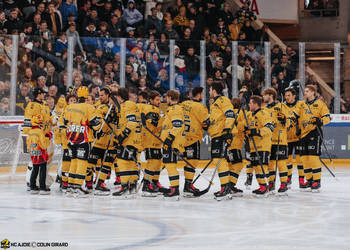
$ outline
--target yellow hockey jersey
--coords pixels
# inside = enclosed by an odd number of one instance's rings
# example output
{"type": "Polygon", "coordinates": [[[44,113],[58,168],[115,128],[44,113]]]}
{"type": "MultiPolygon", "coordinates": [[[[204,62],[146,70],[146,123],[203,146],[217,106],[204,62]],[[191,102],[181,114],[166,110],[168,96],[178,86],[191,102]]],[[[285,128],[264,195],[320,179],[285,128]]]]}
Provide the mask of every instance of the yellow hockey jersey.
{"type": "Polygon", "coordinates": [[[185,141],[185,146],[189,146],[198,141],[201,141],[203,136],[204,132],[203,126],[207,126],[206,121],[208,120],[209,116],[207,108],[202,104],[198,101],[193,101],[187,100],[189,101],[185,101],[180,104],[183,108],[184,112],[184,131],[186,142],[185,141]]]}
{"type": "MultiPolygon", "coordinates": [[[[152,131],[155,135],[160,136],[160,134],[162,127],[162,123],[164,119],[164,118],[160,116],[160,109],[157,107],[153,105],[149,104],[143,104],[139,106],[140,108],[140,113],[142,113],[145,115],[147,128],[152,131]]],[[[142,128],[142,144],[143,148],[161,148],[162,145],[160,141],[156,138],[148,131],[143,127],[142,128]]]]}
{"type": "Polygon", "coordinates": [[[233,129],[232,128],[232,133],[234,136],[231,144],[229,149],[242,149],[242,148],[244,141],[245,136],[244,135],[245,120],[244,117],[243,112],[241,109],[239,113],[238,110],[239,109],[234,109],[235,115],[235,117],[238,116],[237,119],[236,123],[233,129]]]}
{"type": "Polygon", "coordinates": [[[87,143],[92,141],[91,135],[91,131],[90,127],[94,127],[96,128],[100,125],[100,121],[97,117],[94,107],[92,105],[85,103],[75,103],[67,106],[64,115],[64,123],[66,126],[66,133],[68,142],[75,144],[87,143]]]}
{"type": "Polygon", "coordinates": [[[48,154],[46,150],[50,143],[49,137],[45,137],[45,134],[43,130],[38,127],[29,130],[28,136],[27,139],[28,150],[30,154],[31,158],[33,164],[40,164],[48,161],[48,154]]]}
{"type": "Polygon", "coordinates": [[[172,147],[179,150],[180,152],[184,152],[185,139],[184,128],[184,112],[182,106],[179,104],[174,104],[176,105],[172,105],[168,106],[164,119],[161,135],[161,139],[164,141],[168,136],[170,134],[174,136],[175,138],[173,142],[172,147]]]}
{"type": "Polygon", "coordinates": [[[120,106],[120,114],[119,123],[117,127],[117,132],[118,136],[120,134],[127,128],[131,131],[127,138],[123,141],[122,146],[128,146],[126,145],[132,146],[136,148],[140,151],[142,150],[141,137],[141,124],[139,119],[137,119],[141,116],[139,110],[135,102],[130,101],[124,101],[120,106]]]}
{"type": "Polygon", "coordinates": [[[210,125],[208,129],[209,135],[213,138],[218,137],[222,135],[224,129],[232,129],[234,121],[234,115],[233,106],[228,98],[224,96],[218,96],[210,106],[210,112],[209,117],[210,121],[210,125]]]}
{"type": "Polygon", "coordinates": [[[287,128],[286,124],[290,122],[290,120],[286,118],[288,117],[288,113],[286,105],[283,103],[278,103],[274,102],[270,104],[268,104],[262,109],[266,109],[267,112],[270,112],[271,118],[272,123],[274,128],[272,135],[272,145],[287,145],[287,128]],[[278,119],[279,114],[280,115],[284,117],[285,117],[286,123],[282,124],[278,119]]]}
{"type": "Polygon", "coordinates": [[[50,132],[51,126],[51,121],[50,112],[49,108],[45,102],[41,103],[37,101],[33,101],[28,104],[25,110],[24,117],[23,134],[26,135],[28,134],[31,128],[31,118],[35,115],[36,115],[40,114],[43,120],[43,124],[42,129],[45,133],[50,132]]]}
{"type": "MultiPolygon", "coordinates": [[[[101,121],[101,126],[103,122],[103,126],[101,131],[99,134],[99,138],[96,138],[96,143],[95,141],[94,147],[102,149],[106,149],[110,138],[111,137],[113,132],[112,131],[109,127],[103,120],[105,117],[109,109],[109,106],[106,104],[100,104],[96,109],[96,113],[97,117],[99,117],[101,121]]],[[[113,123],[109,123],[110,127],[114,128],[113,127],[113,123]]],[[[111,110],[111,112],[115,112],[115,110],[111,110]]]]}
{"type": "Polygon", "coordinates": [[[322,101],[318,99],[314,99],[312,102],[308,102],[307,104],[305,100],[304,100],[300,102],[300,106],[298,108],[295,113],[296,118],[300,118],[301,128],[301,138],[303,138],[310,132],[316,129],[316,124],[315,126],[312,122],[312,117],[317,117],[321,119],[324,126],[330,122],[330,117],[329,110],[325,103],[322,101]],[[311,108],[311,113],[310,111],[311,108]]]}
{"type": "MultiPolygon", "coordinates": [[[[252,129],[256,128],[260,133],[261,137],[257,136],[254,136],[254,138],[256,145],[258,151],[266,151],[270,152],[272,143],[272,133],[274,129],[273,125],[271,121],[271,116],[267,111],[260,109],[257,110],[253,112],[249,111],[250,112],[246,112],[247,118],[250,128],[251,129],[252,129]]],[[[249,144],[251,152],[255,152],[255,147],[254,149],[253,143],[251,139],[249,139],[249,144]]],[[[246,123],[245,121],[245,125],[246,127],[246,123]]]]}
{"type": "Polygon", "coordinates": [[[290,119],[295,119],[296,122],[290,122],[289,121],[289,125],[287,127],[287,139],[288,143],[291,142],[295,142],[299,140],[300,138],[300,123],[299,119],[296,119],[294,115],[295,111],[298,110],[301,103],[302,102],[297,101],[295,102],[290,104],[285,102],[285,106],[287,111],[287,119],[290,121],[292,120],[290,119]]]}

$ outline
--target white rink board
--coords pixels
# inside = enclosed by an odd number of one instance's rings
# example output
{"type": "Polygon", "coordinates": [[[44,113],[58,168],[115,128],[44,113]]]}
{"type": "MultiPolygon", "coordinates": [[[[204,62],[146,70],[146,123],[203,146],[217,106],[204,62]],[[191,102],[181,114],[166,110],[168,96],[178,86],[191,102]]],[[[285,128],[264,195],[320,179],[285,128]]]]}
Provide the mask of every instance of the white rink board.
{"type": "MultiPolygon", "coordinates": [[[[350,171],[344,168],[335,170],[339,183],[324,170],[321,193],[311,193],[299,192],[296,181],[297,173],[294,173],[293,185],[288,197],[280,197],[256,198],[251,195],[251,191],[244,190],[244,197],[231,200],[218,202],[213,199],[213,192],[219,189],[218,178],[214,180],[215,184],[207,195],[196,199],[183,198],[179,201],[165,201],[160,198],[139,198],[135,200],[120,200],[110,197],[94,197],[82,199],[68,198],[55,191],[49,196],[33,196],[24,191],[24,183],[18,182],[0,183],[0,232],[1,240],[6,237],[10,242],[36,241],[45,242],[68,242],[69,247],[60,249],[205,249],[253,249],[280,250],[305,249],[309,250],[350,249],[350,171]]],[[[206,179],[200,178],[197,184],[202,190],[207,184],[206,179]]],[[[242,188],[245,180],[245,173],[239,179],[238,187],[242,188]]],[[[161,182],[168,185],[166,173],[162,171],[161,182]]],[[[205,173],[209,177],[213,169],[205,173]]]]}

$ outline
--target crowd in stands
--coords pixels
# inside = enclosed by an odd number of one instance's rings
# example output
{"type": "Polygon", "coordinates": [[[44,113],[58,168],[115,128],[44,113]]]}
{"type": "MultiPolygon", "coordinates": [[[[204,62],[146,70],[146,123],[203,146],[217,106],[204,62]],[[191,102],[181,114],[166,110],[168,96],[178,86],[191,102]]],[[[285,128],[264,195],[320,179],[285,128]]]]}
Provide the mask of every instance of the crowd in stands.
{"type": "MultiPolygon", "coordinates": [[[[77,88],[81,85],[87,85],[92,96],[98,98],[98,89],[106,85],[118,88],[120,80],[120,37],[127,38],[126,47],[125,85],[134,93],[150,89],[164,94],[170,87],[169,80],[170,65],[169,58],[169,40],[174,39],[176,44],[174,48],[175,62],[175,87],[181,92],[182,98],[186,98],[191,89],[200,84],[200,40],[206,41],[206,82],[209,86],[213,82],[218,81],[225,85],[225,94],[231,97],[232,83],[232,41],[238,41],[238,89],[246,89],[251,94],[260,94],[265,84],[265,61],[263,47],[263,42],[269,40],[267,25],[257,30],[251,26],[256,17],[249,9],[249,2],[235,13],[231,13],[229,4],[222,0],[177,0],[175,4],[167,6],[161,2],[156,2],[147,15],[145,1],[137,0],[67,0],[37,1],[23,0],[19,1],[4,0],[0,14],[0,115],[7,115],[9,111],[10,72],[12,49],[12,38],[7,35],[19,34],[17,86],[17,105],[16,114],[23,114],[25,106],[29,102],[33,88],[38,85],[48,92],[47,99],[49,106],[53,109],[58,97],[66,94],[68,79],[67,71],[68,37],[74,37],[73,87],[77,88]]],[[[278,45],[274,45],[271,51],[271,85],[282,95],[289,82],[296,78],[298,63],[298,53],[289,45],[284,53],[278,45]]]]}
{"type": "Polygon", "coordinates": [[[305,0],[305,9],[310,10],[310,13],[312,17],[325,17],[338,16],[339,14],[339,0],[305,0]]]}

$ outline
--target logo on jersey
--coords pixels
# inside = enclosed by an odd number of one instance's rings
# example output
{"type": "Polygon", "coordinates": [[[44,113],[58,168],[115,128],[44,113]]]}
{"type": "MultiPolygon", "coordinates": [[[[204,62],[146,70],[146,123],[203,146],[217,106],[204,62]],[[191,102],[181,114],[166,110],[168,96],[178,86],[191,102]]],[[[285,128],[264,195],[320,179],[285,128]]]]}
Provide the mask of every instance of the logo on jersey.
{"type": "Polygon", "coordinates": [[[10,248],[10,244],[9,240],[5,238],[5,239],[1,241],[1,247],[2,249],[6,249],[10,248]]]}

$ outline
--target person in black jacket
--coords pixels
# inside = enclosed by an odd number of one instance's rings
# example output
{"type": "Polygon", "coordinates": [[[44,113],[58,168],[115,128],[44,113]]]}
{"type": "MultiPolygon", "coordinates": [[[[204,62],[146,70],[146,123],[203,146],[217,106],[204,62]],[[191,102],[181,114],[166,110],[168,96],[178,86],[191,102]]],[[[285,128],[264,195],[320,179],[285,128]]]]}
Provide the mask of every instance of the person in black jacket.
{"type": "Polygon", "coordinates": [[[189,46],[187,50],[187,54],[185,56],[185,63],[186,67],[187,79],[190,83],[191,82],[199,75],[200,71],[200,61],[198,57],[195,54],[194,46],[192,45],[193,46],[189,46]]]}
{"type": "Polygon", "coordinates": [[[17,8],[13,8],[15,9],[11,9],[10,15],[8,19],[5,23],[4,27],[7,31],[7,34],[12,34],[13,30],[15,30],[22,31],[23,27],[23,22],[18,17],[18,12],[17,8]]]}

